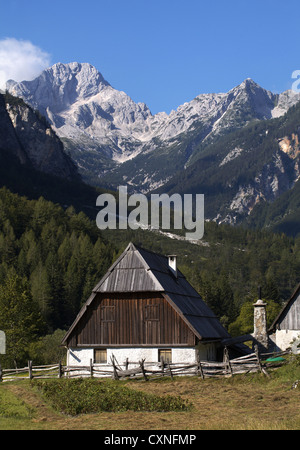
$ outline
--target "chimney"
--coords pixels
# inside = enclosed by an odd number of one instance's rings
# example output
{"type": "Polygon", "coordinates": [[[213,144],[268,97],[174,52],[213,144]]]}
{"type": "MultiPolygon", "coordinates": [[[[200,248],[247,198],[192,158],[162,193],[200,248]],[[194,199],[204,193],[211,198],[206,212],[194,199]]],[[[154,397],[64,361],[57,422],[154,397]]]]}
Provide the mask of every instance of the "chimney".
{"type": "Polygon", "coordinates": [[[176,278],[177,276],[177,255],[168,255],[168,262],[169,268],[175,276],[176,278]]]}
{"type": "Polygon", "coordinates": [[[260,350],[264,351],[268,349],[268,336],[267,332],[266,309],[266,304],[261,299],[261,288],[259,288],[258,295],[259,293],[259,298],[256,303],[253,304],[254,308],[254,331],[253,335],[257,342],[258,346],[260,350]]]}

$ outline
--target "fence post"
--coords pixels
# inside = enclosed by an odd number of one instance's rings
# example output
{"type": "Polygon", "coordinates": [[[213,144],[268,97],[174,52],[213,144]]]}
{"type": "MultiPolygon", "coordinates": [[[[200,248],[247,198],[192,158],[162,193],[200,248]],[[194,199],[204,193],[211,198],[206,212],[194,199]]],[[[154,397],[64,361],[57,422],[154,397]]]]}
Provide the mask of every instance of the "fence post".
{"type": "Polygon", "coordinates": [[[119,378],[117,371],[117,370],[114,360],[114,355],[111,356],[111,360],[113,367],[113,378],[116,380],[120,379],[119,378]]]}
{"type": "Polygon", "coordinates": [[[28,363],[29,377],[30,381],[33,377],[32,370],[32,361],[29,360],[28,363]]]}
{"type": "Polygon", "coordinates": [[[141,368],[145,381],[148,381],[148,376],[147,378],[146,373],[144,367],[144,361],[146,360],[142,359],[143,360],[139,362],[141,368]]]}
{"type": "Polygon", "coordinates": [[[262,372],[262,368],[259,356],[258,346],[259,345],[255,344],[254,348],[258,364],[258,366],[261,372],[262,372]]]}
{"type": "Polygon", "coordinates": [[[62,364],[60,359],[59,364],[59,369],[58,367],[59,371],[58,374],[59,378],[61,378],[63,373],[62,368],[62,364]]]}
{"type": "Polygon", "coordinates": [[[224,356],[225,370],[227,374],[227,370],[229,367],[230,376],[233,376],[232,366],[231,366],[228,350],[226,346],[224,348],[224,356]]]}
{"type": "Polygon", "coordinates": [[[2,375],[2,371],[1,362],[0,365],[0,382],[4,381],[3,380],[2,375]]]}
{"type": "Polygon", "coordinates": [[[199,377],[199,373],[201,377],[203,379],[204,379],[204,375],[203,370],[200,359],[199,350],[197,353],[197,361],[198,365],[197,372],[199,377]]]}
{"type": "Polygon", "coordinates": [[[161,364],[162,374],[164,377],[164,359],[165,358],[161,357],[161,364]]]}
{"type": "Polygon", "coordinates": [[[270,376],[266,369],[263,367],[262,366],[259,356],[258,345],[256,344],[254,348],[255,348],[255,352],[259,367],[260,371],[266,375],[267,377],[271,377],[270,376]]]}
{"type": "Polygon", "coordinates": [[[173,375],[170,364],[169,362],[168,365],[170,373],[171,378],[173,381],[173,375]]]}
{"type": "Polygon", "coordinates": [[[93,361],[94,360],[90,359],[90,376],[92,379],[93,375],[93,361]]]}

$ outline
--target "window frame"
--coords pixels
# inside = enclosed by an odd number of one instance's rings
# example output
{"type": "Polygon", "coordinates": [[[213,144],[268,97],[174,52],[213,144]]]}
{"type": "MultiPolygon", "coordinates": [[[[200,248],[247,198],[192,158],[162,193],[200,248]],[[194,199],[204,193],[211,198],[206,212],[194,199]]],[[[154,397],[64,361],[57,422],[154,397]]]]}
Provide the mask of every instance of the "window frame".
{"type": "Polygon", "coordinates": [[[107,349],[105,348],[103,349],[94,349],[93,356],[93,363],[96,364],[107,364],[107,349]],[[96,355],[99,351],[100,354],[100,352],[104,354],[105,351],[105,355],[106,357],[104,362],[104,359],[100,358],[100,361],[96,361],[96,359],[99,359],[96,356],[96,355]]]}
{"type": "Polygon", "coordinates": [[[144,310],[144,317],[145,321],[160,321],[160,305],[156,304],[152,304],[148,305],[145,305],[144,310]],[[155,311],[154,315],[153,312],[153,311],[155,311]]]}
{"type": "Polygon", "coordinates": [[[100,307],[100,318],[101,322],[106,322],[104,323],[111,322],[115,322],[115,316],[116,310],[114,305],[103,305],[101,306],[100,307]]]}
{"type": "Polygon", "coordinates": [[[172,349],[159,349],[158,352],[158,360],[160,364],[161,362],[162,353],[164,353],[163,358],[164,365],[165,364],[172,364],[172,349]],[[171,358],[165,358],[165,353],[169,353],[170,357],[171,358]]]}

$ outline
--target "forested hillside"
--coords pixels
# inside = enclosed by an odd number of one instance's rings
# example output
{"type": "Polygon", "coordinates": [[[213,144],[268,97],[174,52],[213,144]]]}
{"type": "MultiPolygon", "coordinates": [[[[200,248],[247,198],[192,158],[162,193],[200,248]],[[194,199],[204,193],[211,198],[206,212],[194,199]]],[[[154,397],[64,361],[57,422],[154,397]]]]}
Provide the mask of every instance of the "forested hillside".
{"type": "Polygon", "coordinates": [[[275,232],[282,232],[288,235],[293,236],[300,235],[300,178],[291,190],[285,192],[277,199],[273,202],[263,203],[257,205],[245,222],[247,226],[256,229],[270,229],[275,232]]]}
{"type": "Polygon", "coordinates": [[[177,173],[161,188],[156,192],[181,193],[203,193],[205,197],[205,217],[211,220],[216,219],[218,223],[223,222],[234,224],[250,222],[254,228],[270,227],[295,236],[299,232],[300,216],[298,207],[300,198],[294,189],[292,201],[289,197],[293,187],[299,178],[299,154],[300,103],[293,107],[282,117],[276,119],[261,121],[254,121],[240,130],[232,132],[219,138],[209,145],[199,144],[193,155],[193,161],[189,161],[186,170],[177,173]],[[293,224],[285,223],[286,214],[293,214],[293,224]],[[275,206],[273,211],[272,204],[275,200],[280,207],[275,206]]]}
{"type": "MultiPolygon", "coordinates": [[[[104,274],[116,256],[114,246],[105,241],[94,223],[83,213],[76,214],[73,207],[69,207],[66,211],[60,206],[41,198],[37,200],[30,200],[12,193],[5,188],[1,188],[0,194],[0,329],[12,334],[14,343],[20,333],[20,344],[23,349],[16,359],[23,354],[24,347],[29,348],[29,343],[25,337],[29,329],[33,328],[28,341],[36,340],[39,336],[52,333],[57,329],[66,329],[72,322],[79,311],[83,301],[87,299],[96,283],[104,274]],[[21,343],[25,339],[25,344],[21,343]]],[[[11,349],[10,340],[8,335],[8,345],[11,349]]]]}
{"type": "Polygon", "coordinates": [[[133,231],[107,231],[105,236],[110,239],[120,248],[124,248],[130,240],[148,249],[163,254],[176,254],[179,268],[227,328],[236,319],[240,312],[241,307],[245,302],[257,299],[258,286],[262,286],[262,298],[273,300],[280,305],[287,300],[299,282],[300,264],[300,237],[294,238],[281,234],[277,234],[266,231],[256,231],[228,225],[219,225],[206,221],[203,238],[197,245],[184,240],[171,239],[159,233],[139,230],[133,231]]]}
{"type": "Polygon", "coordinates": [[[0,234],[0,278],[2,282],[7,276],[17,275],[27,278],[30,284],[33,301],[37,303],[49,330],[68,325],[78,312],[82,299],[89,295],[92,288],[100,277],[105,273],[115,256],[113,246],[105,241],[94,223],[89,220],[83,213],[76,214],[74,208],[70,206],[65,212],[60,206],[41,198],[36,201],[31,201],[13,194],[3,187],[0,191],[0,209],[1,213],[0,234]]]}
{"type": "MultiPolygon", "coordinates": [[[[178,254],[178,266],[227,328],[239,317],[242,305],[257,299],[257,286],[262,286],[263,298],[280,306],[289,296],[299,281],[300,265],[300,237],[293,238],[264,231],[254,231],[206,222],[204,236],[198,245],[182,240],[173,239],[161,234],[143,230],[107,230],[100,232],[97,228],[94,220],[89,219],[82,211],[78,215],[71,205],[66,209],[43,198],[31,200],[12,193],[5,187],[0,192],[0,328],[6,332],[10,358],[7,364],[12,367],[12,358],[20,364],[28,359],[28,353],[43,339],[51,349],[57,348],[63,333],[73,321],[83,303],[89,296],[93,288],[119,254],[123,251],[130,241],[161,254],[178,254]]],[[[52,354],[49,363],[56,357],[52,354]]],[[[43,359],[47,352],[42,351],[43,359]]]]}

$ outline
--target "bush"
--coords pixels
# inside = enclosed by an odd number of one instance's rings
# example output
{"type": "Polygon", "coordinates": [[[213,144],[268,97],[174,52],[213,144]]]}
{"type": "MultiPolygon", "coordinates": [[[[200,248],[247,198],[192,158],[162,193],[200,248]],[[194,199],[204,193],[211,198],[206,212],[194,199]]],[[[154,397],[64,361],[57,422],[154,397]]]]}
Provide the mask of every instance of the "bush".
{"type": "Polygon", "coordinates": [[[66,349],[60,345],[63,338],[67,331],[57,329],[54,333],[41,337],[37,341],[33,342],[29,345],[29,356],[32,361],[34,361],[34,365],[44,365],[58,363],[58,361],[66,361],[66,349]]]}
{"type": "MultiPolygon", "coordinates": [[[[296,381],[296,380],[300,380],[300,355],[290,355],[286,358],[287,362],[287,363],[275,370],[273,374],[274,379],[279,381],[281,382],[292,383],[296,381]]],[[[300,388],[300,382],[297,387],[300,388]]]]}
{"type": "Polygon", "coordinates": [[[66,414],[75,415],[86,413],[95,413],[105,411],[113,412],[130,410],[135,411],[154,411],[158,412],[173,411],[184,411],[190,408],[191,405],[178,396],[159,396],[138,391],[135,391],[115,381],[109,380],[101,381],[93,379],[79,379],[42,380],[34,380],[32,383],[42,390],[44,396],[52,405],[56,409],[66,414]]]}

